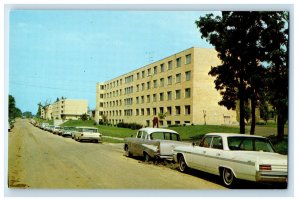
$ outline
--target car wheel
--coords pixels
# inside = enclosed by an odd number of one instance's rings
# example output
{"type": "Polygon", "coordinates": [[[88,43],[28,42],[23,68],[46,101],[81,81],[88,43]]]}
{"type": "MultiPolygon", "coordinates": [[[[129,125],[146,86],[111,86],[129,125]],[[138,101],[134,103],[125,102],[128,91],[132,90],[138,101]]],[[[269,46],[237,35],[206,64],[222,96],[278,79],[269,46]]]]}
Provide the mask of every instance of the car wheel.
{"type": "Polygon", "coordinates": [[[125,151],[125,156],[127,157],[131,157],[132,155],[129,150],[129,148],[127,144],[124,149],[125,151]]]}
{"type": "Polygon", "coordinates": [[[145,162],[149,162],[151,159],[151,157],[149,156],[150,155],[145,152],[144,155],[144,160],[145,162]]]}
{"type": "Polygon", "coordinates": [[[188,168],[187,164],[186,163],[183,155],[180,155],[178,162],[179,164],[179,170],[182,172],[186,172],[188,168]]]}
{"type": "Polygon", "coordinates": [[[236,181],[236,179],[233,172],[231,172],[233,171],[227,168],[224,168],[222,171],[222,178],[223,182],[226,187],[233,187],[235,185],[236,181]]]}

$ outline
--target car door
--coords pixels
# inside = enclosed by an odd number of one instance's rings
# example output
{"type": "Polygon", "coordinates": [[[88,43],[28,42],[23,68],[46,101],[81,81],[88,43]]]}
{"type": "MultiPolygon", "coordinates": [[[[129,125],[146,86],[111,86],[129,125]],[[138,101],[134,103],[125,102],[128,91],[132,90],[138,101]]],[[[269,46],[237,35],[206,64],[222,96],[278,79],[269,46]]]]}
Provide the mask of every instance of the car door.
{"type": "Polygon", "coordinates": [[[189,154],[188,159],[194,168],[197,169],[204,171],[206,171],[207,167],[206,164],[207,156],[207,152],[210,146],[212,138],[211,136],[205,136],[200,142],[199,146],[194,146],[191,154],[189,154]]]}
{"type": "Polygon", "coordinates": [[[211,142],[210,148],[207,149],[205,155],[206,153],[206,164],[205,162],[207,172],[213,173],[214,174],[218,174],[219,172],[219,166],[222,162],[223,152],[223,141],[221,136],[213,136],[211,142]]]}

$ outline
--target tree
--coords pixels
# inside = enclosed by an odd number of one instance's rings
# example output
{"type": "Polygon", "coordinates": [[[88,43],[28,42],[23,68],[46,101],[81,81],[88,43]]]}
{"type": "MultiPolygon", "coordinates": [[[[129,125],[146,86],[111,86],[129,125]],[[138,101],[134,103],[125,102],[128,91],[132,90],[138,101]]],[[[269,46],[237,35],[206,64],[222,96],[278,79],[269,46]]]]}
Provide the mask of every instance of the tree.
{"type": "Polygon", "coordinates": [[[27,118],[32,118],[33,115],[32,114],[30,111],[26,111],[25,113],[24,111],[22,115],[27,118]]]}
{"type": "Polygon", "coordinates": [[[282,29],[286,23],[283,20],[288,17],[282,12],[222,12],[222,17],[209,14],[204,17],[200,17],[199,21],[195,21],[202,34],[201,38],[206,38],[206,40],[214,46],[222,63],[218,66],[212,67],[209,75],[216,77],[215,84],[215,88],[221,92],[222,100],[218,103],[227,107],[227,109],[236,109],[236,102],[239,102],[240,128],[240,133],[245,133],[245,102],[251,99],[251,128],[250,133],[254,135],[255,129],[255,110],[266,92],[266,88],[268,85],[268,92],[272,92],[267,96],[271,97],[270,101],[273,106],[278,109],[278,120],[282,118],[281,122],[284,122],[287,109],[287,75],[287,54],[284,53],[288,46],[286,45],[288,41],[286,35],[287,31],[282,29]],[[284,82],[283,86],[275,88],[274,82],[280,83],[284,82]],[[268,67],[265,66],[265,62],[269,63],[268,67]]]}
{"type": "Polygon", "coordinates": [[[88,116],[85,112],[84,114],[82,114],[80,118],[82,118],[80,119],[84,121],[88,120],[88,116]]]}
{"type": "MultiPolygon", "coordinates": [[[[199,21],[196,21],[197,26],[202,34],[201,38],[206,38],[206,40],[214,46],[222,63],[220,65],[213,67],[209,73],[209,75],[216,77],[215,84],[215,88],[221,92],[222,100],[218,102],[229,109],[236,109],[236,103],[239,99],[239,108],[240,133],[245,133],[245,102],[252,96],[254,110],[252,109],[255,118],[255,102],[256,94],[255,85],[252,84],[251,80],[254,76],[259,77],[259,74],[255,73],[259,71],[255,69],[260,67],[258,64],[260,52],[257,43],[259,37],[253,33],[259,32],[258,36],[261,30],[258,12],[222,12],[222,17],[218,16],[214,18],[214,14],[209,14],[204,17],[200,17],[199,21]]],[[[255,122],[251,125],[255,127],[255,122]]]]}
{"type": "Polygon", "coordinates": [[[14,119],[18,117],[22,117],[22,111],[18,108],[16,107],[16,103],[15,98],[11,95],[9,95],[9,101],[8,101],[9,103],[8,108],[9,106],[8,110],[9,114],[8,114],[9,116],[10,121],[12,119],[14,119]]]}
{"type": "Polygon", "coordinates": [[[265,48],[265,60],[267,63],[266,67],[267,71],[267,93],[268,101],[273,107],[277,116],[277,139],[282,141],[284,134],[284,126],[288,119],[288,73],[289,61],[288,57],[289,47],[289,29],[288,25],[289,21],[289,12],[271,12],[271,13],[263,15],[263,19],[267,27],[262,34],[262,43],[265,48]]]}

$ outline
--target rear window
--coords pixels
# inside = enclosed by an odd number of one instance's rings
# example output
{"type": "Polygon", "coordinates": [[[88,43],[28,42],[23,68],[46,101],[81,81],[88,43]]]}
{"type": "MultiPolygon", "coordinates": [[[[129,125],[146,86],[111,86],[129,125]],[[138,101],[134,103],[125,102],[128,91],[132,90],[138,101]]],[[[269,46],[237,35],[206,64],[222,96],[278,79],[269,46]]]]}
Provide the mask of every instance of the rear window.
{"type": "Polygon", "coordinates": [[[179,135],[175,133],[163,132],[155,132],[150,135],[151,140],[165,140],[180,141],[180,139],[179,135]]]}
{"type": "Polygon", "coordinates": [[[228,146],[230,150],[234,150],[253,151],[274,152],[273,146],[272,145],[269,140],[264,138],[246,137],[228,137],[228,146]]]}

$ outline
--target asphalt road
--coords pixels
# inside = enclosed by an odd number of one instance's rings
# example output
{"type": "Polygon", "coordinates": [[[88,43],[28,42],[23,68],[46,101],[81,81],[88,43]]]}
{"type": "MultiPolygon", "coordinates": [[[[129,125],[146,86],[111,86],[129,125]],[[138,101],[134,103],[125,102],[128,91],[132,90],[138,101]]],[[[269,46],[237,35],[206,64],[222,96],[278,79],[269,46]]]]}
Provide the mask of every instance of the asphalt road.
{"type": "Polygon", "coordinates": [[[206,176],[198,173],[186,174],[180,173],[173,165],[153,164],[145,163],[135,158],[128,158],[123,155],[122,144],[111,144],[83,143],[77,142],[69,138],[64,138],[42,130],[33,126],[26,119],[18,119],[8,138],[8,182],[9,188],[26,188],[67,189],[163,189],[224,189],[217,178],[213,176],[206,176]]]}

